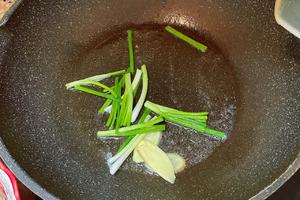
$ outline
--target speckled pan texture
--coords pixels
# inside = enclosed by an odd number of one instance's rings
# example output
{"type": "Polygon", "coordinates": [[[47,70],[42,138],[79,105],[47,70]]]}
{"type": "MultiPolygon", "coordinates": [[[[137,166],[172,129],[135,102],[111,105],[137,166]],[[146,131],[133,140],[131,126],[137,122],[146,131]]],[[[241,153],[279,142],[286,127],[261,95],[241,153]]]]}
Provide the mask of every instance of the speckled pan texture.
{"type": "Polygon", "coordinates": [[[255,199],[264,199],[284,182],[299,167],[300,131],[300,41],[276,24],[273,14],[274,1],[220,0],[204,1],[200,0],[178,1],[174,0],[150,1],[139,0],[117,1],[76,0],[70,1],[37,1],[23,1],[5,26],[0,29],[0,155],[22,182],[44,199],[202,199],[215,200],[248,199],[256,195],[255,199]],[[67,91],[63,86],[66,82],[122,68],[128,65],[126,34],[128,27],[134,31],[134,42],[137,65],[147,64],[150,76],[150,89],[148,98],[155,102],[189,111],[210,110],[210,126],[227,132],[228,139],[222,142],[169,125],[163,139],[162,148],[168,151],[175,151],[184,156],[188,163],[188,168],[177,176],[176,182],[173,186],[158,177],[144,173],[129,161],[115,176],[110,176],[105,160],[107,154],[115,151],[118,141],[109,142],[96,140],[96,131],[103,128],[101,118],[96,111],[102,102],[99,98],[76,92],[67,91]],[[205,55],[162,30],[165,24],[170,24],[209,46],[209,50],[205,55]]]}

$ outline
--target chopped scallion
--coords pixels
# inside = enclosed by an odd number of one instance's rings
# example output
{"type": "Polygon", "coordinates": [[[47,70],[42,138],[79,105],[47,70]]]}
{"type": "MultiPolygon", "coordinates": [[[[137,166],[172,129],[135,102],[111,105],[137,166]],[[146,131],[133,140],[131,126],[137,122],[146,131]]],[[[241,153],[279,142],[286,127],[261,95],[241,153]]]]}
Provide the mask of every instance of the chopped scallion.
{"type": "Polygon", "coordinates": [[[203,52],[206,52],[207,48],[207,46],[206,46],[186,35],[178,31],[170,26],[166,26],[165,29],[170,33],[175,36],[191,45],[199,50],[203,52]]]}

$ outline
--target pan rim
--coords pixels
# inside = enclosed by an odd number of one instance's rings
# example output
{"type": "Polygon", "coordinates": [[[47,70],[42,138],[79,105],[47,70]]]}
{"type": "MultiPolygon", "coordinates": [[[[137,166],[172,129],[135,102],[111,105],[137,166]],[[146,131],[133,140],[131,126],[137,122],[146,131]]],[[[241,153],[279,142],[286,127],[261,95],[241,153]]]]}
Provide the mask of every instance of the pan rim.
{"type": "MultiPolygon", "coordinates": [[[[28,175],[19,165],[10,154],[3,141],[0,136],[0,157],[10,170],[12,171],[19,181],[32,191],[34,193],[42,199],[56,200],[60,199],[56,197],[56,196],[49,192],[28,175]]],[[[300,168],[300,152],[298,152],[296,158],[287,168],[283,173],[270,184],[264,188],[262,190],[248,200],[263,200],[269,197],[294,175],[300,168]]]]}
{"type": "Polygon", "coordinates": [[[16,161],[10,154],[3,141],[0,136],[0,157],[8,168],[10,169],[19,181],[23,184],[35,194],[41,198],[44,199],[54,200],[58,200],[58,198],[49,192],[45,189],[33,179],[31,177],[27,172],[22,169],[16,161]]]}
{"type": "Polygon", "coordinates": [[[298,154],[296,158],[287,168],[283,173],[270,184],[254,196],[249,199],[250,200],[261,200],[265,199],[270,196],[276,191],[286,182],[300,169],[300,152],[298,152],[298,154]]]}

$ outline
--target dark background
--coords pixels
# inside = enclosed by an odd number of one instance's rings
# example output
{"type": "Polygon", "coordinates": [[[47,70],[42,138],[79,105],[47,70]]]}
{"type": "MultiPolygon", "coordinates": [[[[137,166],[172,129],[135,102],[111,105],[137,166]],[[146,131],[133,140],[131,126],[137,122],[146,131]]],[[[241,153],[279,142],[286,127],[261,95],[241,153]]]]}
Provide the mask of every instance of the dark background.
{"type": "Polygon", "coordinates": [[[298,170],[298,172],[288,181],[278,190],[272,195],[267,199],[270,200],[300,200],[300,170],[298,170]]]}

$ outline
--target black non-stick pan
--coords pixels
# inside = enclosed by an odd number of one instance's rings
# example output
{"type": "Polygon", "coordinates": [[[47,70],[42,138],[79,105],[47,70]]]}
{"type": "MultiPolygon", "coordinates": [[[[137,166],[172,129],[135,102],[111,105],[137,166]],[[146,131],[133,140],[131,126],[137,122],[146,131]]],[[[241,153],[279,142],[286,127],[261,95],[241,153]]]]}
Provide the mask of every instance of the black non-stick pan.
{"type": "Polygon", "coordinates": [[[300,41],[275,23],[273,13],[274,1],[220,0],[191,0],[187,1],[171,0],[159,0],[155,1],[137,0],[119,1],[115,0],[33,1],[27,0],[22,2],[5,26],[0,28],[0,134],[0,156],[22,182],[43,199],[223,199],[264,199],[284,183],[300,166],[300,41]],[[169,123],[161,145],[164,150],[177,152],[185,156],[189,168],[178,174],[174,185],[167,183],[159,177],[147,174],[129,160],[115,176],[110,175],[106,162],[107,154],[115,152],[118,141],[103,141],[96,139],[96,131],[102,128],[102,118],[96,113],[103,100],[83,93],[67,91],[63,85],[71,81],[123,68],[128,65],[126,29],[133,29],[136,67],[147,63],[150,76],[150,88],[148,99],[161,104],[188,111],[199,111],[206,110],[210,112],[209,126],[226,132],[228,139],[221,141],[175,127],[169,123]],[[202,53],[164,31],[168,23],[209,47],[207,53],[202,53]]]}

